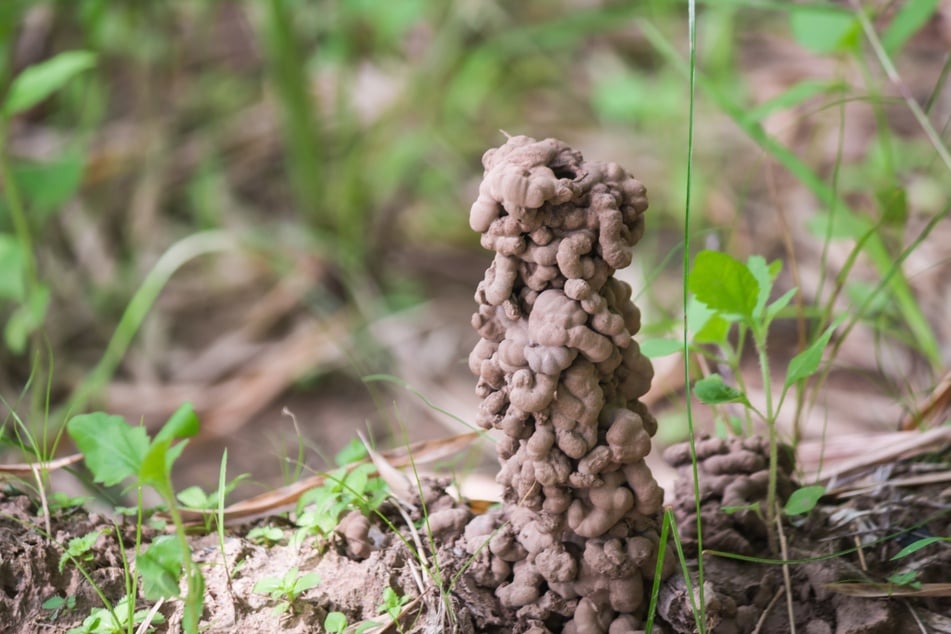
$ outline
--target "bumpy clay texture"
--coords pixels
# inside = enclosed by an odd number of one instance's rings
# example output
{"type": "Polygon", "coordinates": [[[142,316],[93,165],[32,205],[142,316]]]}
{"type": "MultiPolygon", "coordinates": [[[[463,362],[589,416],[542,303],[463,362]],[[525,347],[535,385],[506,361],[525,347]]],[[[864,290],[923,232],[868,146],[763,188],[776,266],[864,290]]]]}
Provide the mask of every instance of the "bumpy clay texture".
{"type": "MultiPolygon", "coordinates": [[[[765,438],[757,437],[723,439],[705,436],[696,441],[704,548],[746,555],[763,555],[769,552],[767,527],[764,519],[768,486],[769,444],[765,438]]],[[[669,447],[664,453],[664,458],[678,470],[675,494],[674,512],[677,519],[684,550],[690,557],[697,554],[696,527],[696,509],[690,451],[688,442],[669,447]]],[[[777,499],[783,504],[797,484],[791,479],[794,466],[792,450],[787,446],[780,446],[777,468],[777,499]]]]}
{"type": "Polygon", "coordinates": [[[503,605],[517,613],[516,631],[633,632],[640,628],[655,567],[663,494],[645,463],[657,422],[638,399],[647,392],[654,371],[631,336],[640,328],[640,313],[631,301],[631,287],[613,277],[616,269],[630,265],[634,246],[642,236],[647,199],[644,186],[617,164],[591,163],[561,141],[517,136],[483,156],[485,175],[470,215],[471,228],[482,234],[482,245],[496,254],[475,296],[479,307],[472,321],[481,338],[469,357],[470,369],[479,377],[477,391],[482,400],[478,416],[479,426],[504,432],[497,446],[501,465],[498,481],[504,486],[503,512],[477,518],[466,528],[466,549],[475,556],[472,572],[477,583],[494,588],[503,605]]]}

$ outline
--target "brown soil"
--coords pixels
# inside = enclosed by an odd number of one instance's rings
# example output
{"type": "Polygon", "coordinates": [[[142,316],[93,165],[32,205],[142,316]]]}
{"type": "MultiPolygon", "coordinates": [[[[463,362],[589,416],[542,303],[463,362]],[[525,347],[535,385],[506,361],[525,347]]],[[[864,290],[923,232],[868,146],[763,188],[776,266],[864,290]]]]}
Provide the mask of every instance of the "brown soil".
{"type": "MultiPolygon", "coordinates": [[[[710,632],[789,632],[789,609],[799,632],[853,634],[951,631],[951,601],[948,596],[946,571],[951,568],[951,550],[945,542],[934,543],[906,557],[892,561],[897,552],[920,537],[951,535],[951,494],[943,483],[908,488],[891,484],[923,471],[923,462],[893,464],[888,478],[872,489],[844,498],[826,498],[806,519],[785,521],[780,542],[789,564],[787,582],[781,564],[746,561],[708,554],[704,558],[706,612],[710,632]],[[890,576],[910,572],[919,586],[888,586],[890,576]]],[[[325,541],[310,537],[301,546],[255,544],[246,538],[250,525],[228,529],[222,549],[215,534],[193,536],[191,546],[207,582],[202,626],[206,632],[320,632],[328,611],[343,611],[352,627],[368,620],[379,622],[376,632],[512,632],[514,619],[493,596],[465,576],[469,558],[462,545],[462,522],[472,511],[442,493],[445,482],[429,483],[437,494],[426,494],[431,520],[438,511],[453,518],[429,538],[422,526],[419,504],[399,511],[395,502],[386,502],[380,510],[398,533],[375,517],[365,540],[374,546],[365,558],[355,556],[355,547],[337,534],[325,541]],[[252,589],[259,579],[281,576],[293,567],[320,575],[321,584],[303,593],[285,614],[276,613],[276,602],[252,589]],[[387,586],[408,599],[395,623],[378,608],[387,586]]],[[[99,529],[103,532],[85,565],[91,579],[111,601],[125,594],[122,554],[116,535],[120,534],[127,554],[134,545],[134,523],[128,519],[111,519],[77,510],[54,512],[49,518],[49,532],[41,509],[34,498],[7,485],[0,497],[0,632],[62,632],[79,625],[91,609],[102,605],[91,584],[69,562],[59,571],[59,561],[67,540],[99,529]],[[56,613],[40,605],[52,596],[76,596],[75,607],[56,613]]],[[[657,621],[664,632],[693,633],[695,624],[684,577],[677,574],[660,589],[657,621]]],[[[731,524],[716,498],[706,499],[701,513],[718,527],[731,524]]],[[[180,631],[179,603],[173,601],[160,606],[167,622],[156,631],[180,631]]],[[[286,519],[277,515],[255,523],[291,528],[286,519]]],[[[769,558],[766,546],[753,554],[769,558]]],[[[695,559],[690,574],[696,580],[695,559]]]]}

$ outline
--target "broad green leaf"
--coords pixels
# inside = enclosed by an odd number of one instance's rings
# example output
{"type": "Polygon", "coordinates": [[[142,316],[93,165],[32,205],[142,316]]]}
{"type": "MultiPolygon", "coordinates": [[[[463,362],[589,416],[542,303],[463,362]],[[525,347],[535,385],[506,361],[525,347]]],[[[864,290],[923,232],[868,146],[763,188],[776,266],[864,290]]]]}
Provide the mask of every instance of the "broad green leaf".
{"type": "Polygon", "coordinates": [[[182,575],[184,556],[180,543],[175,536],[164,535],[158,537],[152,541],[147,550],[136,558],[136,567],[143,581],[143,594],[149,601],[156,601],[165,598],[177,597],[180,593],[180,582],[182,575]]]}
{"type": "Polygon", "coordinates": [[[706,323],[693,337],[694,342],[698,344],[712,344],[721,345],[726,344],[731,324],[729,321],[718,314],[714,314],[706,323]]]}
{"type": "Polygon", "coordinates": [[[199,432],[200,423],[191,403],[186,402],[179,407],[169,418],[155,437],[156,442],[161,441],[187,438],[195,436],[199,432]]]}
{"type": "Polygon", "coordinates": [[[822,54],[842,52],[853,48],[858,44],[861,28],[857,19],[849,13],[800,8],[790,13],[790,24],[793,37],[801,46],[815,53],[822,54]]]}
{"type": "Polygon", "coordinates": [[[757,301],[753,311],[753,315],[757,320],[761,319],[772,290],[773,278],[771,274],[770,267],[762,256],[756,255],[748,257],[747,264],[747,268],[755,279],[758,285],[757,301]]]}
{"type": "Polygon", "coordinates": [[[66,606],[67,601],[65,598],[55,595],[42,602],[41,607],[45,610],[59,610],[66,606]]]}
{"type": "Polygon", "coordinates": [[[217,499],[216,496],[207,494],[201,487],[194,485],[181,490],[176,494],[176,498],[184,507],[195,509],[204,509],[213,508],[217,499]]]}
{"type": "Polygon", "coordinates": [[[801,515],[810,512],[816,505],[821,497],[825,494],[826,490],[824,486],[818,485],[812,485],[799,488],[792,492],[784,508],[784,512],[788,515],[801,515]]]}
{"type": "Polygon", "coordinates": [[[845,317],[844,314],[828,327],[823,334],[816,339],[811,345],[793,358],[788,365],[785,386],[789,387],[795,383],[812,375],[819,368],[823,353],[835,329],[841,324],[845,317]]]}
{"type": "Polygon", "coordinates": [[[252,592],[259,594],[270,594],[281,591],[283,587],[283,579],[275,577],[271,577],[267,578],[259,579],[252,588],[252,592]]]}
{"type": "Polygon", "coordinates": [[[313,572],[301,576],[296,579],[293,584],[293,594],[296,596],[308,590],[318,586],[321,582],[321,578],[317,573],[313,572]]]}
{"type": "Polygon", "coordinates": [[[726,385],[719,374],[712,374],[694,383],[694,392],[701,401],[706,404],[738,403],[749,404],[748,400],[745,394],[733,387],[726,385]]]}
{"type": "Polygon", "coordinates": [[[168,456],[171,446],[171,440],[155,440],[148,449],[142,460],[137,474],[142,483],[156,488],[161,492],[165,492],[168,484],[168,478],[170,473],[168,456]]]}
{"type": "Polygon", "coordinates": [[[778,298],[768,306],[766,313],[766,318],[768,322],[771,322],[790,302],[797,292],[798,288],[792,288],[778,298]]]}
{"type": "Polygon", "coordinates": [[[75,149],[65,151],[47,163],[20,163],[12,167],[13,176],[32,214],[39,215],[42,220],[51,212],[56,210],[76,193],[82,181],[84,162],[82,155],[75,149]]]}
{"type": "Polygon", "coordinates": [[[700,331],[715,314],[715,312],[697,299],[696,297],[691,295],[688,299],[685,312],[687,329],[689,333],[694,334],[700,331]]]}
{"type": "Polygon", "coordinates": [[[706,250],[701,252],[696,256],[693,267],[689,275],[688,289],[703,303],[709,307],[726,315],[737,315],[751,320],[757,301],[759,286],[755,278],[745,264],[722,252],[706,250]]]}
{"type": "Polygon", "coordinates": [[[888,55],[893,56],[901,49],[910,37],[928,22],[938,7],[940,0],[908,0],[899,9],[884,32],[881,38],[883,47],[888,55]]]}
{"type": "Polygon", "coordinates": [[[11,300],[19,302],[25,298],[25,285],[24,281],[26,268],[25,253],[20,243],[13,235],[0,233],[0,277],[0,300],[11,300]]]}
{"type": "Polygon", "coordinates": [[[27,68],[14,79],[7,94],[2,110],[4,115],[11,116],[32,107],[52,94],[77,74],[94,66],[96,62],[96,55],[87,51],[65,51],[50,59],[27,68]]]}
{"type": "Polygon", "coordinates": [[[907,222],[909,214],[907,200],[907,194],[905,188],[898,186],[893,186],[877,191],[876,196],[882,215],[882,224],[888,226],[899,228],[904,228],[907,222]]]}
{"type": "Polygon", "coordinates": [[[96,481],[108,486],[116,485],[126,478],[137,474],[149,449],[149,442],[146,431],[143,427],[132,427],[121,417],[98,412],[73,417],[67,425],[67,430],[80,452],[84,455],[85,461],[96,481]]]}
{"type": "Polygon", "coordinates": [[[667,356],[682,351],[683,347],[683,343],[675,340],[663,338],[647,339],[639,343],[640,350],[642,354],[649,358],[655,358],[667,356]]]}
{"type": "Polygon", "coordinates": [[[919,539],[905,547],[893,556],[892,555],[891,560],[895,560],[903,558],[934,543],[943,542],[948,542],[950,538],[942,537],[932,536],[919,539]]]}
{"type": "Polygon", "coordinates": [[[361,461],[367,457],[367,451],[360,438],[352,438],[349,443],[340,450],[335,456],[334,460],[337,465],[341,467],[361,461]]]}
{"type": "Polygon", "coordinates": [[[166,452],[166,472],[170,474],[174,463],[186,447],[188,443],[186,440],[171,446],[166,452]]]}
{"type": "Polygon", "coordinates": [[[329,633],[339,633],[344,631],[348,625],[348,621],[346,615],[340,612],[335,611],[327,613],[324,623],[324,629],[329,633]]]}
{"type": "Polygon", "coordinates": [[[172,446],[172,439],[154,440],[143,459],[138,474],[143,484],[151,485],[164,495],[171,495],[171,492],[166,490],[169,485],[170,474],[174,463],[180,455],[187,443],[182,442],[172,446]]]}

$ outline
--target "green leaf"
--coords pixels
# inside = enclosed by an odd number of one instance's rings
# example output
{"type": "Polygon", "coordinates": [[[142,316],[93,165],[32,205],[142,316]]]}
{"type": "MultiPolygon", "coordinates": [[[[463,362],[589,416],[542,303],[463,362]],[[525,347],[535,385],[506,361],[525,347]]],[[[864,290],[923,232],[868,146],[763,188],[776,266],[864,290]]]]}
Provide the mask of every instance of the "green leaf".
{"type": "Polygon", "coordinates": [[[188,438],[195,436],[198,432],[200,427],[200,423],[191,403],[186,402],[179,407],[169,418],[155,437],[156,442],[161,441],[188,438]]]}
{"type": "Polygon", "coordinates": [[[366,458],[368,454],[366,448],[359,438],[354,438],[337,453],[334,459],[335,464],[341,467],[360,461],[366,458]]]}
{"type": "Polygon", "coordinates": [[[156,488],[161,493],[166,493],[170,474],[170,463],[168,458],[172,440],[154,441],[148,449],[142,460],[137,474],[142,483],[156,488]]]}
{"type": "Polygon", "coordinates": [[[881,38],[883,47],[889,56],[895,55],[904,45],[911,36],[927,23],[938,8],[939,0],[908,0],[898,11],[886,29],[881,38]]]}
{"type": "Polygon", "coordinates": [[[785,386],[788,387],[800,380],[807,378],[817,371],[821,361],[823,353],[835,329],[841,324],[845,317],[845,314],[829,326],[822,335],[818,338],[807,348],[793,358],[788,365],[785,386]]]}
{"type": "Polygon", "coordinates": [[[718,374],[712,374],[694,383],[694,392],[701,401],[706,404],[738,403],[749,404],[747,397],[744,393],[724,383],[722,377],[718,374]]]}
{"type": "Polygon", "coordinates": [[[91,552],[96,542],[102,533],[102,529],[93,531],[82,536],[73,538],[68,541],[66,549],[60,559],[58,569],[62,572],[66,562],[72,559],[83,561],[88,560],[91,556],[91,552]]]}
{"type": "Polygon", "coordinates": [[[265,594],[270,595],[282,592],[283,586],[283,580],[275,577],[269,577],[267,578],[259,579],[252,588],[252,592],[258,594],[265,594]]]}
{"type": "Polygon", "coordinates": [[[788,515],[801,515],[810,512],[816,505],[821,497],[825,494],[826,490],[824,486],[818,485],[812,485],[799,488],[792,492],[784,508],[784,512],[788,515]]]}
{"type": "Polygon", "coordinates": [[[24,250],[19,242],[13,235],[0,233],[0,269],[3,273],[0,277],[0,300],[11,300],[21,303],[25,296],[25,284],[26,256],[24,250]]]}
{"type": "Polygon", "coordinates": [[[318,586],[322,582],[320,577],[316,572],[311,572],[297,578],[293,583],[292,592],[295,597],[310,589],[318,586]]]}
{"type": "Polygon", "coordinates": [[[790,24],[793,37],[801,46],[815,53],[822,54],[842,52],[853,48],[858,44],[861,28],[857,19],[849,13],[800,8],[790,13],[790,24]]]}
{"type": "Polygon", "coordinates": [[[28,338],[42,326],[45,321],[50,298],[50,291],[48,287],[42,284],[37,284],[32,290],[26,302],[17,308],[7,321],[4,330],[4,338],[9,349],[16,354],[20,354],[25,350],[28,338]]]}
{"type": "Polygon", "coordinates": [[[744,125],[748,126],[760,122],[775,112],[793,107],[815,96],[842,91],[845,85],[841,82],[837,82],[810,80],[805,80],[797,83],[787,90],[747,111],[742,120],[744,125]]]}
{"type": "Polygon", "coordinates": [[[771,322],[790,302],[797,292],[798,288],[792,288],[785,293],[769,305],[766,312],[766,318],[767,322],[771,322]]]}
{"type": "Polygon", "coordinates": [[[160,599],[180,596],[180,582],[183,570],[184,556],[180,542],[175,536],[163,535],[154,539],[146,551],[136,558],[136,567],[143,581],[143,594],[149,601],[156,601],[160,599]]]}
{"type": "Polygon", "coordinates": [[[875,193],[882,215],[882,224],[888,226],[899,228],[904,228],[907,222],[909,214],[907,199],[907,194],[905,188],[898,186],[893,186],[882,189],[875,193]]]}
{"type": "Polygon", "coordinates": [[[917,580],[918,572],[915,570],[909,570],[890,575],[887,579],[887,581],[896,585],[912,587],[917,589],[921,587],[921,583],[917,580]]]}
{"type": "Polygon", "coordinates": [[[703,329],[706,324],[716,313],[704,304],[698,301],[696,297],[691,295],[688,299],[685,312],[687,328],[689,333],[694,334],[703,329]]]}
{"type": "Polygon", "coordinates": [[[96,55],[87,51],[65,51],[50,59],[27,68],[14,79],[7,94],[2,110],[5,116],[12,116],[29,108],[51,95],[77,74],[94,66],[96,62],[96,55]]]}
{"type": "Polygon", "coordinates": [[[146,430],[142,427],[132,427],[121,416],[111,416],[101,412],[74,416],[67,425],[67,430],[80,452],[84,454],[85,461],[96,481],[108,486],[116,485],[126,478],[137,474],[149,449],[149,442],[146,430]]]}
{"type": "Polygon", "coordinates": [[[933,536],[919,539],[905,547],[893,556],[892,555],[891,560],[895,560],[903,558],[916,552],[932,544],[940,542],[948,542],[949,538],[933,536]]]}
{"type": "Polygon", "coordinates": [[[683,348],[683,343],[675,340],[663,338],[654,338],[644,340],[639,343],[640,350],[642,354],[649,358],[655,358],[667,356],[681,351],[683,348]]]}
{"type": "Polygon", "coordinates": [[[834,215],[824,212],[817,214],[806,221],[807,229],[816,237],[824,240],[827,235],[832,239],[859,239],[873,227],[867,220],[845,210],[841,209],[836,211],[834,215]]]}
{"type": "Polygon", "coordinates": [[[200,486],[195,485],[186,488],[176,494],[176,498],[183,506],[193,509],[204,509],[213,508],[216,503],[216,496],[207,494],[200,486]]]}
{"type": "Polygon", "coordinates": [[[329,633],[337,634],[343,632],[346,628],[348,624],[347,616],[342,613],[334,611],[327,614],[324,623],[324,629],[329,633]]]}
{"type": "Polygon", "coordinates": [[[754,317],[758,320],[762,317],[763,313],[772,290],[773,278],[770,267],[762,256],[756,255],[751,255],[747,261],[747,268],[755,279],[758,285],[757,299],[753,312],[754,317]]]}
{"type": "Polygon", "coordinates": [[[12,166],[13,178],[20,188],[31,212],[45,218],[73,196],[81,185],[84,167],[83,156],[75,149],[68,149],[49,162],[43,163],[20,163],[12,166]]]}
{"type": "Polygon", "coordinates": [[[698,344],[714,344],[721,345],[726,344],[731,324],[731,323],[719,315],[714,315],[693,337],[694,342],[698,344]]]}
{"type": "Polygon", "coordinates": [[[751,320],[757,303],[759,288],[757,281],[745,264],[720,251],[701,251],[696,257],[693,268],[690,273],[688,287],[698,300],[710,308],[726,315],[736,315],[751,320]]]}

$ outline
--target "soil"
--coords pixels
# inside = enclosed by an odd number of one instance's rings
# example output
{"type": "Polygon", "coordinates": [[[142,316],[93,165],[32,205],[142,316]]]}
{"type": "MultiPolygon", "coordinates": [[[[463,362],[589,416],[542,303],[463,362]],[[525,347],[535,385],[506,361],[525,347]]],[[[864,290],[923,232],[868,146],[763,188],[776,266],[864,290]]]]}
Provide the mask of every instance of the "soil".
{"type": "MultiPolygon", "coordinates": [[[[482,589],[464,574],[470,560],[462,545],[462,525],[479,507],[458,502],[444,491],[449,480],[425,480],[431,526],[437,513],[452,518],[428,538],[419,504],[384,503],[365,536],[354,543],[335,533],[328,539],[309,538],[299,545],[262,545],[246,538],[253,525],[292,528],[285,515],[277,515],[227,529],[222,546],[216,533],[193,535],[191,548],[206,580],[203,632],[320,632],[328,611],[344,612],[352,628],[372,620],[380,624],[371,632],[512,632],[515,620],[488,590],[482,589]],[[316,572],[321,583],[302,593],[283,614],[276,609],[281,603],[252,590],[260,579],[280,577],[295,565],[303,573],[316,572]],[[395,621],[381,613],[380,604],[386,587],[407,598],[395,621]]],[[[951,548],[940,540],[904,557],[892,559],[902,548],[922,537],[951,535],[951,490],[943,483],[907,487],[896,484],[946,463],[947,453],[921,460],[894,463],[887,478],[868,491],[824,498],[807,516],[786,518],[780,538],[788,569],[774,561],[761,563],[705,552],[704,565],[707,623],[712,633],[788,632],[790,610],[798,632],[847,634],[951,632],[951,608],[946,573],[951,567],[951,548]],[[888,580],[903,573],[912,575],[911,585],[889,585],[888,580]]],[[[55,511],[46,518],[36,498],[8,484],[0,494],[0,632],[63,632],[80,625],[91,609],[102,606],[90,580],[113,602],[126,593],[123,555],[134,547],[135,523],[128,518],[110,518],[76,509],[55,511]],[[97,530],[102,532],[84,565],[90,579],[85,579],[74,564],[59,565],[67,541],[97,530]],[[42,607],[43,602],[54,596],[75,597],[75,606],[57,611],[42,607]]],[[[659,595],[657,624],[662,632],[692,633],[696,627],[684,576],[678,573],[664,583],[659,595]]],[[[707,498],[700,513],[716,527],[733,523],[716,498],[707,498]]],[[[156,631],[180,631],[180,603],[170,600],[159,607],[166,620],[156,631]]],[[[770,558],[767,545],[753,551],[757,557],[770,558]]],[[[696,581],[696,559],[689,560],[692,582],[696,581]]],[[[146,531],[146,543],[159,533],[146,531]]]]}

